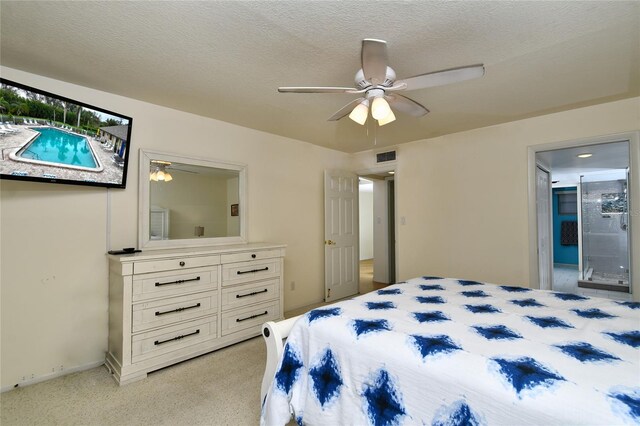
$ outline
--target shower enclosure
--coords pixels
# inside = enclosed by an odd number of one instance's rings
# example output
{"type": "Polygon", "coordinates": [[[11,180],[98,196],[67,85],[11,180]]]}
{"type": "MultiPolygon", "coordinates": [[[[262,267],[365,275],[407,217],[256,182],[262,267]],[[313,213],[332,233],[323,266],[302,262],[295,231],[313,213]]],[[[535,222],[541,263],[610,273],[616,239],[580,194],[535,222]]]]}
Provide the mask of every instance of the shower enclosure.
{"type": "Polygon", "coordinates": [[[629,231],[628,210],[628,170],[613,170],[605,173],[593,173],[581,176],[581,189],[580,193],[581,209],[581,269],[578,283],[579,287],[624,292],[629,293],[630,271],[629,231]]]}

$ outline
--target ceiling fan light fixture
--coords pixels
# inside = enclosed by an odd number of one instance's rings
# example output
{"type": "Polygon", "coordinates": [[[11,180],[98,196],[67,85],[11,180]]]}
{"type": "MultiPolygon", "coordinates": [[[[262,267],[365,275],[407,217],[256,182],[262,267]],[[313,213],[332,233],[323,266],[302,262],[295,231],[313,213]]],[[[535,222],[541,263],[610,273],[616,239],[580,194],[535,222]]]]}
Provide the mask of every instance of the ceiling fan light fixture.
{"type": "Polygon", "coordinates": [[[396,120],[396,118],[392,110],[390,109],[388,114],[387,116],[383,118],[378,120],[378,122],[379,126],[383,126],[396,120]]]}
{"type": "Polygon", "coordinates": [[[153,166],[153,170],[150,174],[150,180],[156,182],[161,181],[168,182],[173,179],[170,173],[166,171],[166,167],[172,163],[157,160],[153,160],[152,163],[156,163],[153,166]]]}
{"type": "Polygon", "coordinates": [[[372,115],[374,119],[379,120],[387,117],[391,111],[391,109],[387,101],[381,96],[380,97],[376,97],[373,101],[371,109],[372,115]]]}
{"type": "Polygon", "coordinates": [[[349,118],[361,125],[364,125],[367,119],[368,115],[368,105],[369,103],[367,99],[357,105],[352,111],[349,115],[349,118]]]}

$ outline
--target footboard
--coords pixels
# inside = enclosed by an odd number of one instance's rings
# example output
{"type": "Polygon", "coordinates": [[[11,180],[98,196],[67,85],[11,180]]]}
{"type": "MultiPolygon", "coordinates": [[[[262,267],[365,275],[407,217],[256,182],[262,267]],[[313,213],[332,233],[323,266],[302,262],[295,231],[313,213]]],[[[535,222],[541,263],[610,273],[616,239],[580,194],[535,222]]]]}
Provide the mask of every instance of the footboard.
{"type": "Polygon", "coordinates": [[[262,334],[266,344],[267,352],[266,366],[261,388],[261,402],[263,403],[267,394],[268,390],[272,383],[278,364],[283,352],[284,342],[288,335],[293,325],[300,316],[296,316],[282,321],[276,322],[270,321],[265,323],[262,328],[262,334]]]}

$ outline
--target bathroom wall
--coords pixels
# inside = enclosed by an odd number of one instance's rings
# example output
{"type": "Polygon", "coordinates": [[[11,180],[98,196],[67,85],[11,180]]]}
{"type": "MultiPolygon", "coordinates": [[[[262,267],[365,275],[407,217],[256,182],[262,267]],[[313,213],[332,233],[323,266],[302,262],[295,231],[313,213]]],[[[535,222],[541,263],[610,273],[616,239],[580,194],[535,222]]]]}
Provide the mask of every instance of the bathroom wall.
{"type": "Polygon", "coordinates": [[[561,225],[563,221],[578,221],[577,213],[575,214],[559,214],[559,193],[572,193],[577,205],[577,187],[567,187],[565,188],[554,188],[552,202],[553,200],[553,260],[554,264],[569,264],[578,265],[579,261],[579,254],[578,245],[565,245],[561,244],[561,225]]]}

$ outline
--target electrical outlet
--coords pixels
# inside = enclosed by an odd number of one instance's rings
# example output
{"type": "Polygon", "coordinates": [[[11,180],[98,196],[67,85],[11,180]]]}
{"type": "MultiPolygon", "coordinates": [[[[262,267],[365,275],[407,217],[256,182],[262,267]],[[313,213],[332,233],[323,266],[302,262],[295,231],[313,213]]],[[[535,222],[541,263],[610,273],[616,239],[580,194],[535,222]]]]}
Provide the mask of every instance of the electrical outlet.
{"type": "Polygon", "coordinates": [[[290,286],[290,290],[293,291],[295,290],[295,283],[296,285],[295,281],[291,281],[290,286]]]}

